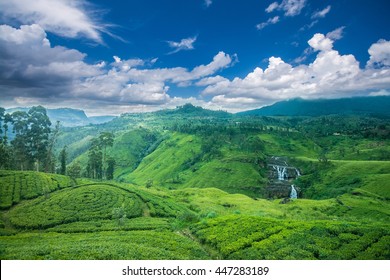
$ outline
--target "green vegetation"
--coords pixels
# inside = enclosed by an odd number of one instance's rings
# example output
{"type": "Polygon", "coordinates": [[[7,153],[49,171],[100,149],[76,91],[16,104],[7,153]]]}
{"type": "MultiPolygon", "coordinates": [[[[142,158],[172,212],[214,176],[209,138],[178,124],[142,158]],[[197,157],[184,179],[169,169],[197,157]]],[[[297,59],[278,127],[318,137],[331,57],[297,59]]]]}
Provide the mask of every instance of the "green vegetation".
{"type": "Polygon", "coordinates": [[[226,259],[386,259],[390,258],[390,230],[383,226],[372,227],[354,223],[325,221],[305,222],[286,220],[279,220],[256,217],[247,217],[227,216],[208,220],[193,227],[193,231],[202,242],[216,247],[226,259]]]}
{"type": "Polygon", "coordinates": [[[142,114],[125,114],[104,124],[73,128],[54,127],[47,130],[44,110],[38,107],[32,112],[7,114],[0,109],[0,258],[6,259],[390,259],[390,125],[388,117],[331,115],[314,117],[270,117],[235,115],[224,112],[207,110],[187,104],[174,109],[142,114]],[[287,168],[288,174],[283,180],[278,180],[276,164],[287,168]],[[298,199],[288,199],[292,183],[298,192],[298,199]],[[33,124],[38,126],[36,133],[29,130],[33,124]],[[16,124],[15,134],[8,127],[16,124]],[[48,173],[55,171],[66,175],[48,173]],[[22,168],[30,171],[14,171],[22,168]]]}
{"type": "Polygon", "coordinates": [[[22,233],[12,236],[5,236],[0,239],[0,252],[2,259],[59,259],[64,260],[68,259],[93,260],[105,260],[124,259],[129,260],[133,259],[138,260],[157,260],[164,259],[168,260],[187,259],[205,259],[209,256],[202,250],[201,246],[182,236],[170,231],[132,231],[130,235],[127,231],[102,231],[88,234],[82,233],[65,234],[61,233],[22,233]]]}
{"type": "Polygon", "coordinates": [[[99,185],[93,185],[91,186],[83,186],[78,188],[66,189],[57,192],[48,198],[42,197],[26,202],[15,207],[9,212],[9,219],[12,225],[19,228],[45,228],[60,224],[81,221],[88,221],[96,219],[107,219],[111,217],[115,208],[123,208],[123,212],[126,217],[136,217],[141,216],[141,201],[136,195],[128,193],[117,188],[99,185]]]}
{"type": "Polygon", "coordinates": [[[30,172],[12,171],[4,171],[0,170],[0,209],[7,209],[23,200],[29,199],[44,195],[46,196],[50,193],[56,190],[69,187],[74,184],[70,178],[68,177],[55,174],[48,174],[29,171],[30,172]]]}

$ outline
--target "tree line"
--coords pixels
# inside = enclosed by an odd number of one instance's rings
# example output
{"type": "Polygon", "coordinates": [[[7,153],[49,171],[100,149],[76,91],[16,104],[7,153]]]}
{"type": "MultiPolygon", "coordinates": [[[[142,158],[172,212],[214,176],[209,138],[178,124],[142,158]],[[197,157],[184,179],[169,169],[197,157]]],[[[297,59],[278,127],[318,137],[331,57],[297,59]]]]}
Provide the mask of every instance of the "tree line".
{"type": "Polygon", "coordinates": [[[35,106],[27,111],[16,111],[12,113],[7,113],[5,109],[0,107],[0,169],[19,170],[29,170],[42,171],[50,173],[59,173],[65,175],[69,175],[75,178],[83,176],[95,179],[113,179],[115,166],[115,160],[107,154],[107,147],[113,146],[114,138],[113,133],[107,132],[101,132],[99,136],[92,139],[90,143],[90,147],[88,151],[88,162],[85,173],[81,174],[81,168],[78,163],[73,164],[67,168],[67,146],[63,147],[59,154],[58,161],[54,153],[54,149],[55,143],[60,132],[60,124],[58,121],[53,128],[46,110],[43,106],[35,106]]]}
{"type": "Polygon", "coordinates": [[[11,113],[6,113],[5,108],[0,108],[0,168],[4,169],[25,170],[33,170],[49,172],[55,172],[55,160],[53,152],[56,139],[59,129],[59,123],[53,128],[51,127],[52,123],[48,117],[45,108],[41,106],[35,106],[27,111],[18,111],[11,113]],[[13,135],[13,139],[9,141],[10,131],[13,135]]]}

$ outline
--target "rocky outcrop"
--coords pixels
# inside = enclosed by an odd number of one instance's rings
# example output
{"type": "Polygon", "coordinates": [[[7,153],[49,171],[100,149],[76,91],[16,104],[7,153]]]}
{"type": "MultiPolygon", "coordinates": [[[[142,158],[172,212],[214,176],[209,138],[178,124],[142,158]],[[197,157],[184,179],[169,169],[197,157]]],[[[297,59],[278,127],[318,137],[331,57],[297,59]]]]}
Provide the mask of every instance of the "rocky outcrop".
{"type": "Polygon", "coordinates": [[[296,167],[288,165],[288,159],[284,157],[279,157],[273,156],[268,159],[268,175],[269,181],[268,185],[265,189],[265,196],[268,198],[290,198],[294,199],[299,197],[299,187],[292,185],[292,181],[301,175],[300,171],[296,167]]]}

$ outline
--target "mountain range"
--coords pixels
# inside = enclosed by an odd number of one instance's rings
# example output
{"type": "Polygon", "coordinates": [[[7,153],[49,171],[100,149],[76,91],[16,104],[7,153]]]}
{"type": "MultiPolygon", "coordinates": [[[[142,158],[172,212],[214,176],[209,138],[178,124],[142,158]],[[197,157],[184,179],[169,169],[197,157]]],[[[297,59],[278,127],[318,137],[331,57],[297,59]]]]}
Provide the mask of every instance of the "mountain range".
{"type": "MultiPolygon", "coordinates": [[[[69,127],[83,126],[91,124],[99,124],[107,122],[112,120],[116,116],[102,116],[88,117],[83,110],[68,108],[59,108],[55,109],[47,109],[47,114],[53,125],[59,120],[62,126],[69,127]]],[[[11,108],[6,110],[9,114],[16,111],[27,111],[31,108],[27,107],[19,107],[15,108],[11,108]]]]}
{"type": "Polygon", "coordinates": [[[374,96],[372,97],[359,97],[336,99],[325,99],[307,100],[299,98],[278,102],[272,105],[253,110],[238,113],[238,115],[244,116],[248,115],[265,116],[309,116],[334,115],[338,114],[343,115],[375,115],[390,116],[390,96],[374,96]]]}

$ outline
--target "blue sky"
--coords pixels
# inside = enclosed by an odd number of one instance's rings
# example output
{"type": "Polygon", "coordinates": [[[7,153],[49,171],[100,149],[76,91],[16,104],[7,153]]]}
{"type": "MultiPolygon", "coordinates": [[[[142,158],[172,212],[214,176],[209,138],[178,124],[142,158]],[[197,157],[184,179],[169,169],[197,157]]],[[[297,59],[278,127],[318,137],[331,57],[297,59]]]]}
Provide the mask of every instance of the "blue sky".
{"type": "Polygon", "coordinates": [[[83,109],[90,115],[117,114],[128,112],[139,112],[170,108],[190,102],[203,107],[234,112],[261,107],[279,101],[298,97],[310,99],[347,97],[361,95],[390,95],[390,30],[390,1],[346,0],[270,0],[132,0],[128,1],[112,0],[79,1],[69,0],[0,0],[0,107],[28,106],[40,104],[51,108],[68,107],[83,109]]]}

